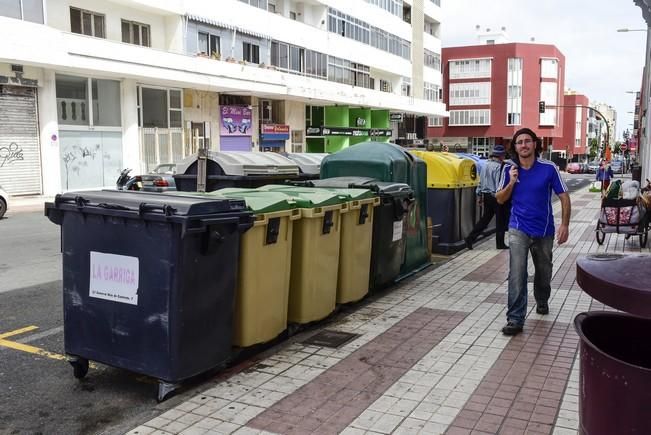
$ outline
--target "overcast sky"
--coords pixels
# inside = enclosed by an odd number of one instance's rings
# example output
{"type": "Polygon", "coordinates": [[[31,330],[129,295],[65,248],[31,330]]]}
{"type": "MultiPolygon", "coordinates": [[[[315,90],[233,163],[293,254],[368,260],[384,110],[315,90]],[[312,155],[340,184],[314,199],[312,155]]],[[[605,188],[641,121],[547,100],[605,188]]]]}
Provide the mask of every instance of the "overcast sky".
{"type": "Polygon", "coordinates": [[[529,42],[533,36],[536,42],[555,45],[566,57],[565,87],[586,95],[593,102],[606,102],[617,110],[617,140],[621,140],[623,131],[627,128],[632,129],[633,114],[626,113],[634,110],[635,96],[625,91],[639,91],[641,84],[646,34],[642,32],[617,33],[618,28],[646,29],[640,8],[634,5],[633,0],[441,0],[443,12],[442,35],[442,47],[473,45],[477,43],[475,26],[480,25],[482,30],[506,27],[506,32],[511,42],[529,42]]]}

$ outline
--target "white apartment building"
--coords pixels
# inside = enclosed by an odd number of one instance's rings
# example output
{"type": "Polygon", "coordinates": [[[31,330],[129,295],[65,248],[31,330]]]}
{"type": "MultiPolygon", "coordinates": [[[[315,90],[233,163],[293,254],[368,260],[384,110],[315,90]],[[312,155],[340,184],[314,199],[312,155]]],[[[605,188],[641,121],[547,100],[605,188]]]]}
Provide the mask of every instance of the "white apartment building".
{"type": "MultiPolygon", "coordinates": [[[[608,127],[609,132],[608,143],[610,147],[613,147],[616,141],[617,113],[615,109],[611,106],[605,103],[594,103],[592,106],[604,116],[609,128],[608,127]]],[[[600,139],[601,140],[606,140],[606,130],[604,125],[600,139]]]]}
{"type": "MultiPolygon", "coordinates": [[[[440,0],[105,0],[8,0],[0,2],[0,139],[0,183],[11,195],[52,194],[67,190],[113,186],[122,167],[134,168],[134,172],[146,172],[158,164],[177,161],[203,145],[214,150],[309,151],[308,128],[318,112],[350,111],[350,125],[336,124],[341,135],[380,135],[398,138],[405,121],[446,114],[441,98],[440,0]],[[365,115],[380,127],[352,132],[352,128],[367,127],[365,115]]],[[[327,146],[326,151],[349,145],[344,139],[327,146]]],[[[328,117],[320,119],[321,127],[328,127],[328,117]]],[[[317,129],[317,142],[326,129],[317,129]]]]}

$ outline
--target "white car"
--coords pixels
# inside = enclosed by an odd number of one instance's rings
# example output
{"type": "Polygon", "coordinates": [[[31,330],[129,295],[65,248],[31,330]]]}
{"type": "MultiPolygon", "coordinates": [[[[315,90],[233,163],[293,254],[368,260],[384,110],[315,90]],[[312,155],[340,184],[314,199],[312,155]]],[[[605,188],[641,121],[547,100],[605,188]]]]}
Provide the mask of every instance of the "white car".
{"type": "Polygon", "coordinates": [[[7,210],[8,204],[9,196],[5,190],[4,191],[0,185],[0,219],[3,217],[7,210]]]}

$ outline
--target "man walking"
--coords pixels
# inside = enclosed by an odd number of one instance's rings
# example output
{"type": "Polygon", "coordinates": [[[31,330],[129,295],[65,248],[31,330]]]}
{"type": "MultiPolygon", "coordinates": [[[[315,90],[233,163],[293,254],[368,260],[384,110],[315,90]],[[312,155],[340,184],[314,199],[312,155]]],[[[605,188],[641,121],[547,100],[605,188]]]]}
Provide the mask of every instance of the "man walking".
{"type": "Polygon", "coordinates": [[[603,160],[599,163],[599,167],[596,173],[596,180],[601,182],[601,190],[603,194],[607,191],[610,184],[610,180],[614,177],[614,174],[611,166],[606,164],[603,160]]]}
{"type": "Polygon", "coordinates": [[[473,244],[479,235],[488,225],[493,217],[496,216],[496,249],[508,249],[504,242],[505,230],[505,225],[502,221],[504,214],[501,209],[502,207],[497,202],[495,196],[501,173],[505,154],[505,148],[501,145],[495,145],[489,160],[483,166],[480,173],[480,183],[477,189],[477,195],[481,204],[483,205],[482,215],[479,221],[475,225],[472,231],[465,239],[466,247],[473,250],[473,244]]]}
{"type": "Polygon", "coordinates": [[[532,130],[523,127],[514,134],[512,143],[514,148],[513,163],[505,165],[496,195],[497,202],[503,204],[511,198],[512,204],[509,226],[510,268],[508,283],[508,299],[507,324],[501,329],[504,335],[516,335],[522,331],[527,310],[527,271],[528,255],[530,251],[535,269],[534,286],[534,296],[537,304],[536,313],[546,315],[549,311],[548,302],[551,291],[552,263],[552,250],[555,231],[551,195],[552,190],[560,199],[562,211],[562,219],[556,235],[559,245],[565,243],[569,236],[569,223],[571,212],[571,206],[569,194],[556,165],[539,157],[542,146],[541,141],[532,130]]]}

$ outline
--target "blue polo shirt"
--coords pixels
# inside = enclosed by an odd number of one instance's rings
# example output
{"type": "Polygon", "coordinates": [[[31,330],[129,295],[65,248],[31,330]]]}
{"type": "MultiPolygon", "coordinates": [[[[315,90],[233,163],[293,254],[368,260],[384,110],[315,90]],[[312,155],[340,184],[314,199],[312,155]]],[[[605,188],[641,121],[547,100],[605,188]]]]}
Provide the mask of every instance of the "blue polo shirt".
{"type": "MultiPolygon", "coordinates": [[[[512,206],[509,227],[523,232],[531,237],[547,237],[555,234],[552,204],[552,191],[558,195],[568,191],[567,187],[562,178],[556,165],[552,162],[537,157],[531,168],[527,169],[519,167],[519,182],[515,183],[512,193],[512,206]]],[[[503,168],[498,190],[502,189],[509,183],[510,177],[509,171],[513,165],[508,163],[503,168]]]]}

